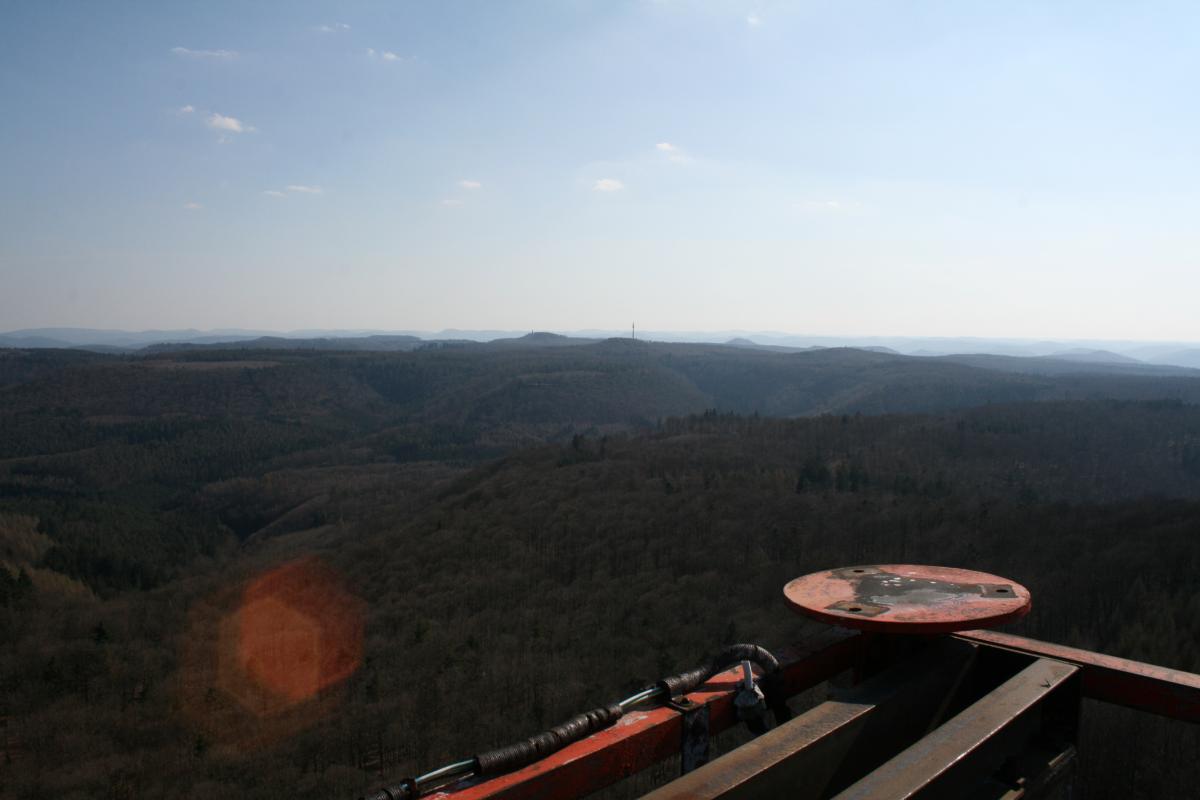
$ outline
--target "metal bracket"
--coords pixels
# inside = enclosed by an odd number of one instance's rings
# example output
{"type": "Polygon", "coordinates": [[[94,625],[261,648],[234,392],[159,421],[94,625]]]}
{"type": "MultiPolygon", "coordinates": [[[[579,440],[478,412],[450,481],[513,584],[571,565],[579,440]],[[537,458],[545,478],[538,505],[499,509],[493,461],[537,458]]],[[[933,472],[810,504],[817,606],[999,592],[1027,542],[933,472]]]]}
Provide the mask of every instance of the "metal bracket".
{"type": "Polygon", "coordinates": [[[742,682],[739,690],[734,699],[734,705],[739,719],[746,723],[748,729],[753,735],[757,736],[766,732],[767,726],[765,718],[766,706],[764,693],[755,682],[755,678],[751,664],[748,660],[743,660],[740,665],[742,676],[742,682]]]}
{"type": "Polygon", "coordinates": [[[873,617],[890,610],[890,606],[862,601],[840,600],[827,606],[826,609],[846,612],[866,617],[873,617]]]}
{"type": "Polygon", "coordinates": [[[709,762],[710,744],[710,719],[708,704],[698,704],[684,697],[673,697],[664,704],[681,714],[681,774],[686,774],[709,762]]]}

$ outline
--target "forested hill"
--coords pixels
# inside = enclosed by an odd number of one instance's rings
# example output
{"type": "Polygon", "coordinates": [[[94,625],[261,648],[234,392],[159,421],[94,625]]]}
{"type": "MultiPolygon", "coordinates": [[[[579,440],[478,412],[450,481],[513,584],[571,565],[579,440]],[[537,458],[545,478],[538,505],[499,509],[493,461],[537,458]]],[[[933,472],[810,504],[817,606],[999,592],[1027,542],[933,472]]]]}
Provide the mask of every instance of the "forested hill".
{"type": "Polygon", "coordinates": [[[158,585],[199,555],[213,555],[229,542],[299,530],[344,515],[357,496],[393,479],[423,486],[422,474],[457,469],[525,447],[583,434],[651,430],[663,419],[709,410],[777,416],[941,411],[987,404],[1096,398],[1193,403],[1200,401],[1200,378],[1111,374],[1030,375],[849,348],[783,353],[713,345],[659,344],[622,339],[542,348],[543,337],[532,337],[525,347],[516,339],[497,346],[441,347],[410,352],[376,353],[234,349],[115,357],[75,351],[0,350],[0,509],[37,519],[45,541],[33,567],[62,573],[102,592],[158,585]]]}
{"type": "MultiPolygon", "coordinates": [[[[643,434],[587,436],[515,452],[472,470],[430,474],[426,493],[413,492],[414,475],[361,464],[325,474],[341,497],[338,518],[202,559],[187,574],[150,592],[124,592],[103,603],[78,595],[12,590],[0,621],[9,648],[0,653],[0,671],[10,731],[28,745],[5,778],[11,797],[32,798],[46,795],[282,798],[354,796],[381,780],[442,763],[507,740],[614,697],[736,639],[778,646],[807,631],[781,604],[780,587],[795,575],[836,564],[905,561],[957,564],[1007,575],[1031,587],[1036,609],[1017,631],[1191,670],[1200,669],[1200,595],[1194,577],[1200,569],[1200,409],[1176,403],[1082,402],[1001,405],[934,415],[834,415],[796,421],[709,414],[671,419],[643,434]],[[247,712],[221,691],[190,690],[190,646],[212,635],[222,606],[210,596],[275,563],[314,553],[330,564],[365,601],[367,637],[363,665],[341,689],[325,698],[326,717],[265,746],[242,747],[247,712]],[[190,701],[230,727],[199,724],[178,709],[190,701]]],[[[1197,731],[1091,709],[1085,718],[1088,796],[1186,797],[1196,780],[1197,731]],[[1136,771],[1138,761],[1172,768],[1136,771]]],[[[263,486],[304,476],[313,490],[321,471],[268,475],[263,486]]],[[[35,523],[9,514],[6,531],[24,530],[36,547],[35,523]]]]}
{"type": "MultiPolygon", "coordinates": [[[[1031,586],[1037,609],[1025,625],[1034,635],[1193,670],[1200,668],[1200,600],[1194,578],[1200,565],[1200,381],[1192,377],[1103,374],[1029,375],[893,354],[833,349],[794,353],[614,340],[574,346],[445,347],[396,353],[230,350],[115,357],[70,351],[0,351],[0,642],[0,797],[350,797],[379,781],[521,735],[697,659],[735,638],[779,645],[803,632],[778,600],[783,582],[808,570],[855,562],[928,561],[996,571],[1031,586]],[[325,717],[244,748],[212,721],[249,724],[237,701],[189,671],[188,648],[221,637],[222,604],[248,575],[316,553],[367,603],[363,668],[319,703],[325,717]]],[[[1113,719],[1093,715],[1091,797],[1121,796],[1134,785],[1113,719]]],[[[1155,724],[1136,730],[1137,740],[1164,753],[1200,747],[1195,735],[1155,724]]],[[[1182,798],[1200,776],[1183,768],[1155,773],[1149,796],[1182,798]]]]}
{"type": "Polygon", "coordinates": [[[446,345],[392,353],[282,349],[283,339],[264,349],[189,349],[134,356],[111,356],[63,350],[0,350],[0,387],[23,387],[3,397],[7,411],[53,406],[91,411],[107,404],[109,413],[131,414],[125,402],[143,397],[144,413],[189,412],[207,400],[219,406],[251,395],[259,400],[254,412],[276,411],[280,393],[338,392],[338,408],[370,411],[372,400],[437,421],[475,417],[543,419],[549,407],[557,417],[586,421],[657,417],[705,408],[782,416],[861,411],[865,413],[918,412],[995,402],[1096,397],[1200,400],[1200,371],[1181,368],[1079,363],[1031,358],[970,357],[924,358],[850,348],[832,348],[786,353],[732,346],[652,343],[620,339],[564,347],[530,337],[485,345],[446,345]],[[248,368],[271,370],[251,377],[248,368]]]}

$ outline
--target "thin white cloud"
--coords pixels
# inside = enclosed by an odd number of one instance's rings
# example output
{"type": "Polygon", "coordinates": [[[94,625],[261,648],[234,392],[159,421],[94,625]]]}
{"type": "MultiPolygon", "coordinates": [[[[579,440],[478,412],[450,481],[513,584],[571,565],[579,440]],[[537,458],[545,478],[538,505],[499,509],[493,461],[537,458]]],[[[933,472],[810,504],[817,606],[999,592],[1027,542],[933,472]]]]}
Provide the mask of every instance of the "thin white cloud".
{"type": "Polygon", "coordinates": [[[177,109],[177,114],[182,115],[186,115],[194,113],[195,109],[192,105],[188,104],[177,109]]]}
{"type": "Polygon", "coordinates": [[[664,154],[671,161],[677,163],[686,163],[691,161],[691,158],[681,151],[679,147],[668,142],[660,142],[655,145],[656,149],[664,154]]]}
{"type": "Polygon", "coordinates": [[[625,187],[622,181],[612,178],[602,178],[597,180],[592,187],[594,191],[607,192],[616,192],[624,189],[625,187]]]}
{"type": "Polygon", "coordinates": [[[254,128],[246,125],[240,120],[234,117],[224,115],[214,112],[205,120],[208,127],[216,130],[234,133],[241,133],[255,130],[254,128]]]}
{"type": "Polygon", "coordinates": [[[220,49],[215,50],[193,49],[178,46],[171,49],[172,53],[178,56],[188,58],[222,60],[231,60],[238,57],[238,53],[235,51],[220,49]]]}
{"type": "Polygon", "coordinates": [[[285,198],[291,195],[297,194],[318,195],[323,193],[323,189],[318,186],[292,184],[284,187],[284,190],[274,189],[263,190],[263,194],[267,196],[278,198],[285,198]]]}
{"type": "Polygon", "coordinates": [[[189,210],[198,210],[204,208],[200,203],[192,202],[185,202],[183,208],[189,210]]]}
{"type": "Polygon", "coordinates": [[[762,19],[758,14],[752,13],[746,17],[746,24],[750,27],[758,27],[762,25],[762,19]]]}
{"type": "Polygon", "coordinates": [[[482,188],[482,183],[476,180],[465,179],[458,181],[458,184],[462,189],[475,190],[482,188]]]}
{"type": "Polygon", "coordinates": [[[314,31],[322,33],[334,33],[347,31],[351,29],[350,25],[343,23],[335,23],[331,24],[323,24],[314,27],[314,31]]]}
{"type": "Polygon", "coordinates": [[[391,51],[377,51],[372,48],[368,48],[367,53],[368,57],[375,60],[381,60],[385,62],[398,62],[406,59],[391,51]]]}
{"type": "Polygon", "coordinates": [[[461,199],[451,198],[440,200],[440,204],[445,207],[457,207],[463,205],[463,201],[461,199]]]}

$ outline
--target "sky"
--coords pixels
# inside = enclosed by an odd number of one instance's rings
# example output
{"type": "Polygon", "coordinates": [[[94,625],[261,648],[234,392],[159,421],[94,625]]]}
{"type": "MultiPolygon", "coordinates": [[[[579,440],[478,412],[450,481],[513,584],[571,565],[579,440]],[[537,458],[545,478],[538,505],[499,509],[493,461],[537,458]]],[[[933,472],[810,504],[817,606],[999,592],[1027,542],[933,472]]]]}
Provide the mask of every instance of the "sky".
{"type": "Polygon", "coordinates": [[[1200,47],[1200,3],[1108,2],[615,0],[314,2],[48,2],[4,3],[0,32],[0,330],[48,326],[126,328],[621,330],[772,330],[807,334],[1200,340],[1200,47]]]}

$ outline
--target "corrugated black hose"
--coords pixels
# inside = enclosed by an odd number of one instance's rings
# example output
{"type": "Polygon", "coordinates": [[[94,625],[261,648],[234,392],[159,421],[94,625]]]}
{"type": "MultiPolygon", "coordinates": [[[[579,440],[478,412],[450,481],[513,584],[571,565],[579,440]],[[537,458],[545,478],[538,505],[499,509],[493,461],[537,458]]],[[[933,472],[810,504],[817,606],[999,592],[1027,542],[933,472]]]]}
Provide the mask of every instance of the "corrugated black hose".
{"type": "Polygon", "coordinates": [[[624,714],[624,710],[618,703],[580,714],[549,730],[513,744],[484,752],[475,756],[478,775],[488,777],[516,770],[542,759],[571,743],[609,726],[624,714]]]}

